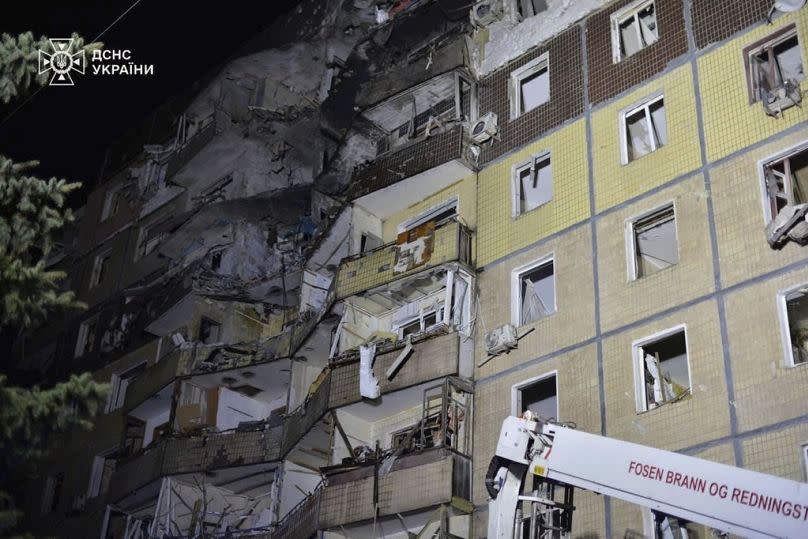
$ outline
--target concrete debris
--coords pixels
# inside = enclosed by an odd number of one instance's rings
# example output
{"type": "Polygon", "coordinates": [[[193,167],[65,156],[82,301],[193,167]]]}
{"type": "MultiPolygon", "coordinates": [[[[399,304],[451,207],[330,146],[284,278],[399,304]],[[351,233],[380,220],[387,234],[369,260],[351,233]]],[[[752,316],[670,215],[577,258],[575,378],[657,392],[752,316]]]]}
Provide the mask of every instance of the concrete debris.
{"type": "Polygon", "coordinates": [[[780,248],[790,239],[803,245],[808,239],[808,227],[805,226],[805,216],[808,211],[808,204],[785,205],[766,227],[767,238],[770,246],[776,249],[780,248]],[[794,229],[793,238],[791,234],[793,228],[794,229]]]}
{"type": "Polygon", "coordinates": [[[360,346],[360,393],[362,397],[370,399],[377,399],[380,395],[380,390],[378,381],[373,371],[373,364],[375,357],[376,343],[360,346]]]}

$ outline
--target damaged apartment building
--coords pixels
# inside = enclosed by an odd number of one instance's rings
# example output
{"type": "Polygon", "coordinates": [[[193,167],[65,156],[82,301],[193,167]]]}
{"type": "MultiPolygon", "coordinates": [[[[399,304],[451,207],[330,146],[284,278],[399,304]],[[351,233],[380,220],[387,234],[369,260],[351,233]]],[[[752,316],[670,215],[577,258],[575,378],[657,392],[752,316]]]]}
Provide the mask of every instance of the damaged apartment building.
{"type": "MultiPolygon", "coordinates": [[[[137,538],[214,537],[331,538],[486,537],[488,516],[486,474],[505,417],[526,412],[574,424],[581,430],[803,481],[808,467],[808,370],[808,113],[802,103],[808,54],[808,7],[770,0],[538,0],[311,1],[300,5],[214,74],[162,108],[110,152],[101,183],[93,190],[50,264],[69,273],[68,287],[90,306],[29,333],[15,350],[18,364],[51,380],[88,369],[113,389],[93,430],[68,436],[28,483],[25,511],[34,530],[68,537],[137,538]]],[[[709,537],[709,530],[603,496],[579,492],[569,537],[709,537]]]]}

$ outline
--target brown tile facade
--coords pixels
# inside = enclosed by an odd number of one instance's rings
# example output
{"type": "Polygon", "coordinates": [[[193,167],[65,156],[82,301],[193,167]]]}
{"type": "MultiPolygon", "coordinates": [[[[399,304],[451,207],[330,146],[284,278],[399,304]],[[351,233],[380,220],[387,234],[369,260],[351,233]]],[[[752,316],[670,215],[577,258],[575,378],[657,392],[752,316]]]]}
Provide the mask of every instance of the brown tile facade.
{"type": "MultiPolygon", "coordinates": [[[[650,78],[664,69],[671,61],[687,52],[687,41],[682,0],[655,0],[659,38],[657,42],[615,64],[612,57],[611,26],[611,15],[629,4],[630,0],[623,0],[589,18],[586,25],[589,74],[589,93],[590,101],[593,105],[608,99],[650,78]]],[[[707,0],[707,3],[721,4],[713,0],[707,0]]]]}
{"type": "Polygon", "coordinates": [[[583,73],[581,69],[581,50],[580,27],[575,26],[496,71],[481,81],[478,88],[480,117],[489,112],[494,112],[498,117],[500,139],[483,148],[480,163],[486,163],[512,150],[539,138],[541,134],[583,113],[583,73]],[[512,120],[510,119],[509,84],[511,72],[545,53],[549,51],[550,93],[550,101],[512,120]]]}
{"type": "Polygon", "coordinates": [[[399,181],[443,164],[462,157],[462,127],[458,126],[450,130],[413,143],[398,150],[394,150],[380,156],[364,166],[357,167],[353,172],[350,191],[350,199],[354,199],[394,184],[399,181]]]}
{"type": "Polygon", "coordinates": [[[771,0],[727,0],[720,2],[713,0],[693,0],[693,20],[695,41],[698,48],[702,48],[712,43],[726,39],[736,32],[754,24],[765,21],[767,13],[773,3],[771,0]]]}

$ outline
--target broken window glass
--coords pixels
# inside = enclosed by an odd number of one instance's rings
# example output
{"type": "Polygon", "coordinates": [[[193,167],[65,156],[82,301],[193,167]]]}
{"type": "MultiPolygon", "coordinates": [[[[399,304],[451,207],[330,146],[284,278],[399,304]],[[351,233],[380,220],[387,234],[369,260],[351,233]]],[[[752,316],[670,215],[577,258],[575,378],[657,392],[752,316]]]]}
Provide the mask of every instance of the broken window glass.
{"type": "Polygon", "coordinates": [[[671,205],[633,223],[635,267],[636,269],[635,278],[649,275],[676,264],[678,260],[678,249],[674,208],[671,205]]]}
{"type": "Polygon", "coordinates": [[[667,143],[667,132],[666,117],[663,98],[660,97],[643,105],[624,114],[626,140],[624,142],[626,149],[624,162],[630,162],[656,150],[667,143]]]}
{"type": "Polygon", "coordinates": [[[613,25],[617,43],[619,47],[619,54],[615,54],[615,60],[618,61],[634,54],[654,43],[658,40],[658,34],[655,7],[654,2],[640,4],[640,8],[632,10],[628,13],[616,19],[613,25]]]}
{"type": "Polygon", "coordinates": [[[555,312],[555,296],[554,265],[552,260],[519,275],[520,297],[520,324],[530,323],[545,317],[555,312]]]}
{"type": "Polygon", "coordinates": [[[519,88],[521,113],[529,111],[549,101],[549,71],[546,65],[544,67],[530,73],[519,81],[519,88]]]}
{"type": "Polygon", "coordinates": [[[769,208],[772,220],[787,205],[796,205],[808,202],[808,149],[804,149],[781,159],[764,165],[764,171],[769,208]]]}
{"type": "Polygon", "coordinates": [[[550,155],[548,154],[536,158],[528,165],[517,170],[518,180],[517,191],[518,189],[518,196],[517,215],[521,215],[534,209],[551,200],[552,196],[552,177],[551,170],[550,155]]]}
{"type": "Polygon", "coordinates": [[[802,288],[785,296],[788,322],[793,364],[801,364],[808,361],[808,288],[802,288]]]}
{"type": "Polygon", "coordinates": [[[521,387],[517,391],[517,412],[521,415],[528,410],[535,415],[548,419],[554,419],[558,417],[557,402],[557,397],[556,376],[552,376],[521,387]]]}
{"type": "Polygon", "coordinates": [[[796,33],[789,32],[787,36],[777,38],[756,47],[748,53],[750,74],[751,78],[750,97],[752,102],[766,98],[768,94],[782,87],[786,81],[793,81],[799,83],[805,79],[805,75],[799,43],[796,33]]]}
{"type": "Polygon", "coordinates": [[[642,375],[643,410],[649,410],[666,403],[677,400],[688,392],[690,386],[685,331],[681,330],[675,333],[639,347],[638,359],[642,375]]]}
{"type": "Polygon", "coordinates": [[[111,256],[109,252],[98,255],[95,259],[91,276],[90,287],[94,287],[103,282],[108,270],[108,268],[111,256]]]}

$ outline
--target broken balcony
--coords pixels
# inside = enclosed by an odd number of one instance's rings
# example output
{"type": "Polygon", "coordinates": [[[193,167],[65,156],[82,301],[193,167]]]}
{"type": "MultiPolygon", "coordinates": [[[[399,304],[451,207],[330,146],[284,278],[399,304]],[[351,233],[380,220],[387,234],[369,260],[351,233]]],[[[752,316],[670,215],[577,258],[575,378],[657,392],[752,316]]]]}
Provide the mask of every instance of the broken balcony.
{"type": "Polygon", "coordinates": [[[237,466],[268,463],[282,459],[326,411],[330,381],[327,376],[318,378],[299,407],[287,413],[285,409],[286,394],[276,386],[288,383],[288,365],[282,362],[273,362],[265,365],[193,377],[168,386],[129,413],[126,434],[126,444],[132,456],[119,462],[112,483],[109,500],[120,502],[123,498],[151,496],[158,487],[160,478],[177,474],[206,472],[237,466]]]}
{"type": "Polygon", "coordinates": [[[433,78],[364,111],[361,116],[372,125],[376,142],[376,159],[354,169],[351,185],[353,199],[387,187],[406,179],[440,167],[442,176],[466,175],[474,171],[464,156],[464,124],[476,120],[476,89],[470,78],[459,69],[433,78]]]}
{"type": "MultiPolygon", "coordinates": [[[[333,419],[337,433],[334,437],[332,461],[340,463],[322,469],[326,479],[320,510],[320,527],[340,532],[342,527],[361,527],[376,518],[386,522],[385,529],[402,528],[417,531],[429,525],[430,516],[442,508],[459,515],[470,513],[470,427],[472,420],[471,385],[458,378],[451,377],[435,384],[425,384],[383,396],[377,403],[362,402],[343,407],[336,411],[333,419]],[[409,523],[395,521],[404,513],[409,523]]],[[[348,537],[357,537],[363,534],[358,529],[348,537]]],[[[465,533],[452,532],[463,537],[465,533]]]]}
{"type": "Polygon", "coordinates": [[[472,250],[471,231],[455,220],[450,220],[444,224],[436,226],[433,222],[424,224],[399,235],[397,240],[370,251],[345,258],[341,263],[338,270],[336,288],[336,299],[343,299],[392,282],[398,279],[450,262],[459,262],[468,266],[472,266],[472,250]]]}

